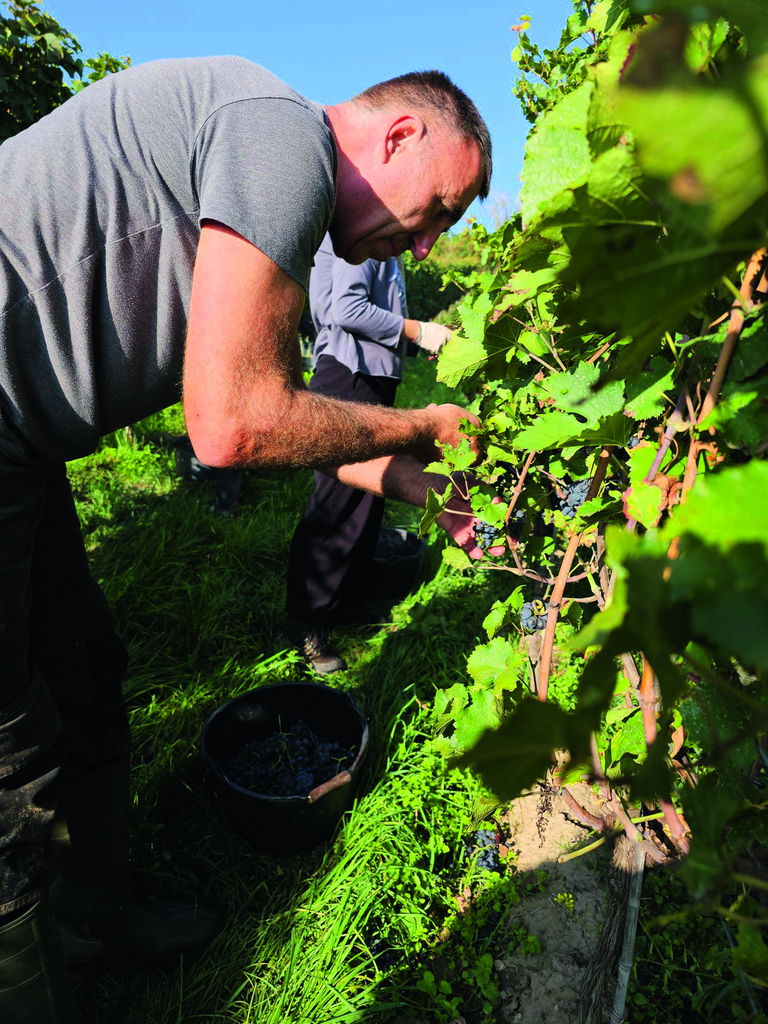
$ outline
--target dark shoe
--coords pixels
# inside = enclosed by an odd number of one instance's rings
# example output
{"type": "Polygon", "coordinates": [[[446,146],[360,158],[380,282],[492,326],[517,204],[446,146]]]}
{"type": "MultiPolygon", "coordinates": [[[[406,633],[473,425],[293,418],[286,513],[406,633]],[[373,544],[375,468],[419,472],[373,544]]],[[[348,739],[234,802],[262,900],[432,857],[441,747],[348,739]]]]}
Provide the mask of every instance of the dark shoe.
{"type": "Polygon", "coordinates": [[[289,620],[286,629],[286,636],[289,646],[293,647],[300,652],[313,670],[322,676],[346,669],[347,665],[343,658],[330,644],[328,640],[328,630],[316,624],[305,623],[289,620]]]}
{"type": "Polygon", "coordinates": [[[157,969],[177,966],[183,960],[188,962],[200,956],[223,927],[223,916],[215,909],[182,898],[166,897],[131,902],[123,905],[106,901],[99,903],[89,902],[90,893],[79,890],[70,880],[60,879],[52,889],[53,904],[60,930],[64,959],[69,965],[111,960],[146,969],[157,969]]]}
{"type": "Polygon", "coordinates": [[[0,1020],[9,1024],[80,1024],[81,1019],[76,1010],[72,990],[65,970],[57,931],[45,901],[40,901],[12,918],[0,918],[0,1020]]]}
{"type": "Polygon", "coordinates": [[[168,898],[140,901],[132,894],[128,868],[128,759],[124,757],[60,784],[58,800],[60,819],[53,829],[61,867],[61,875],[51,888],[51,906],[60,929],[67,963],[80,963],[101,959],[114,959],[149,968],[177,965],[182,957],[189,960],[199,955],[224,926],[222,914],[191,899],[168,898]]]}

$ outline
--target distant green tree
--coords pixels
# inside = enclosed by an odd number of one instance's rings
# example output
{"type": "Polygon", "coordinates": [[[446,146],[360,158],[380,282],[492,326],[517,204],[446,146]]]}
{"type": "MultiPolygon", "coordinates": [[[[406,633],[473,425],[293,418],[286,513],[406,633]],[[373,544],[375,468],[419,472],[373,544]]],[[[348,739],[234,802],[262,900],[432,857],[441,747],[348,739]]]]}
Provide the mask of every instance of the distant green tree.
{"type": "Polygon", "coordinates": [[[33,123],[92,82],[130,65],[130,57],[118,58],[106,53],[84,60],[78,55],[83,51],[76,38],[40,7],[36,0],[5,0],[8,16],[0,15],[0,143],[33,123]]]}
{"type": "Polygon", "coordinates": [[[464,275],[483,268],[478,263],[477,247],[472,242],[469,231],[465,229],[457,234],[441,235],[427,260],[419,262],[408,252],[404,257],[406,288],[410,316],[420,320],[431,320],[454,305],[464,294],[463,289],[453,280],[445,282],[444,275],[464,275]]]}

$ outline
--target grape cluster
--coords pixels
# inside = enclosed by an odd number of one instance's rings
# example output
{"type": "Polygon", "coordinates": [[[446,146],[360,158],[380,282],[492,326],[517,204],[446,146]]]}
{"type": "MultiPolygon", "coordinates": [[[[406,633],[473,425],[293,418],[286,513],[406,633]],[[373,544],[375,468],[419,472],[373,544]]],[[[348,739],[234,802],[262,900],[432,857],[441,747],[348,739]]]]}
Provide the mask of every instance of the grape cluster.
{"type": "Polygon", "coordinates": [[[569,518],[575,515],[577,509],[585,500],[589,491],[591,480],[588,478],[569,485],[564,488],[564,493],[563,498],[559,501],[559,506],[564,515],[569,518]]]}
{"type": "Polygon", "coordinates": [[[242,787],[261,794],[276,796],[305,796],[316,786],[334,777],[340,772],[351,767],[356,756],[356,750],[318,737],[304,720],[299,719],[289,730],[279,731],[264,739],[250,740],[237,749],[224,766],[225,773],[231,781],[242,787]]]}
{"type": "Polygon", "coordinates": [[[499,856],[499,836],[496,831],[488,829],[479,829],[463,840],[465,856],[473,858],[477,869],[493,872],[500,872],[504,869],[499,856]]]}
{"type": "Polygon", "coordinates": [[[483,550],[504,543],[504,533],[493,526],[484,522],[478,520],[474,523],[473,530],[476,543],[483,550]]]}
{"type": "Polygon", "coordinates": [[[542,600],[536,599],[523,605],[520,612],[520,623],[525,631],[531,633],[545,628],[547,620],[548,607],[542,600]]]}

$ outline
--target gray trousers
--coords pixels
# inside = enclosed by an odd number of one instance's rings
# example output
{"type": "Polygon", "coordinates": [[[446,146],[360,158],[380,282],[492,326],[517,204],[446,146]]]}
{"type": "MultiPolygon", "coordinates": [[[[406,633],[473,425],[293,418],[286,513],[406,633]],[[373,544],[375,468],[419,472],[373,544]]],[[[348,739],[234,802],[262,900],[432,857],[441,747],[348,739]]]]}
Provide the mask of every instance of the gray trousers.
{"type": "Polygon", "coordinates": [[[127,663],[126,649],[116,634],[104,595],[90,572],[72,496],[63,464],[43,463],[18,464],[0,459],[0,915],[18,911],[36,900],[55,872],[50,839],[58,777],[74,778],[127,753],[129,734],[121,687],[127,663]]]}

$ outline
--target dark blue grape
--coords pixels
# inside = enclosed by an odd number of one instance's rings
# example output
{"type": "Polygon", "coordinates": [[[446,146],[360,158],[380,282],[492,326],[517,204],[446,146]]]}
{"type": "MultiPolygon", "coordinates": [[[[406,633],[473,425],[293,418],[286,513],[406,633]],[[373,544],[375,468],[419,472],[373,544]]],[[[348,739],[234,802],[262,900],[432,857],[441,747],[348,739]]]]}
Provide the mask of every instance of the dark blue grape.
{"type": "Polygon", "coordinates": [[[316,786],[332,778],[341,771],[350,768],[356,756],[356,750],[318,737],[303,720],[297,720],[290,729],[278,732],[262,740],[250,740],[234,752],[224,767],[228,777],[237,784],[253,791],[274,796],[305,796],[316,786]]]}
{"type": "Polygon", "coordinates": [[[473,527],[474,534],[477,545],[483,550],[496,545],[503,543],[504,539],[504,532],[491,525],[477,519],[473,527]]]}
{"type": "Polygon", "coordinates": [[[525,603],[521,608],[520,615],[520,622],[525,631],[531,633],[546,628],[548,605],[546,605],[540,600],[533,600],[535,601],[525,603]]]}
{"type": "Polygon", "coordinates": [[[464,851],[466,855],[473,858],[477,868],[487,871],[496,872],[503,870],[499,855],[499,842],[500,838],[497,832],[489,829],[478,829],[464,840],[464,851]]]}
{"type": "Polygon", "coordinates": [[[581,504],[585,501],[592,481],[588,478],[569,485],[566,485],[563,489],[563,496],[559,501],[559,505],[560,509],[567,518],[573,517],[581,504]]]}

